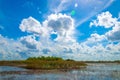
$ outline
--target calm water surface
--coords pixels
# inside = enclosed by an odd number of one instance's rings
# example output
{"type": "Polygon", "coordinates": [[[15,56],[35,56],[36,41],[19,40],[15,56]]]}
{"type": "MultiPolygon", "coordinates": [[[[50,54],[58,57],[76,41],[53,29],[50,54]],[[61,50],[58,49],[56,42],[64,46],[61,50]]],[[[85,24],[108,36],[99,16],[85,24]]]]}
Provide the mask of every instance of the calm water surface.
{"type": "Polygon", "coordinates": [[[4,66],[0,66],[0,80],[120,80],[120,64],[112,63],[100,64],[102,63],[89,63],[87,67],[79,70],[62,71],[43,71],[29,70],[21,68],[16,67],[4,66]]]}

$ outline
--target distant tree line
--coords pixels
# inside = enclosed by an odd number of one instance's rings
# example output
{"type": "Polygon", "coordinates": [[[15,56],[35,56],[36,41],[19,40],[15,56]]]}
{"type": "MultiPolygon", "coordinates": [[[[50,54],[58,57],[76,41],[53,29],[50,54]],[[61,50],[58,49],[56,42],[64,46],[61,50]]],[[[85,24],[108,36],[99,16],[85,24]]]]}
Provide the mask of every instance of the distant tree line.
{"type": "Polygon", "coordinates": [[[49,61],[53,61],[64,60],[62,58],[58,57],[49,56],[45,57],[46,56],[43,56],[39,57],[30,57],[26,60],[40,60],[49,61]]]}

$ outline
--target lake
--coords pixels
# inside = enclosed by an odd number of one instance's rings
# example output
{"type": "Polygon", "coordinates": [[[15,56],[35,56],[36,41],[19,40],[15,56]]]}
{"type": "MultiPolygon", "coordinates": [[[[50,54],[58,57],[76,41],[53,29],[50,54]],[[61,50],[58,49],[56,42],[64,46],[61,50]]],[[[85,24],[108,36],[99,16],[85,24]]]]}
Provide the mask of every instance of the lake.
{"type": "Polygon", "coordinates": [[[114,63],[86,63],[89,65],[85,68],[82,68],[78,70],[68,70],[70,71],[64,70],[59,70],[61,71],[55,70],[47,70],[45,71],[41,70],[43,71],[37,70],[29,70],[22,68],[17,67],[5,66],[0,66],[0,80],[120,80],[120,64],[114,63]]]}

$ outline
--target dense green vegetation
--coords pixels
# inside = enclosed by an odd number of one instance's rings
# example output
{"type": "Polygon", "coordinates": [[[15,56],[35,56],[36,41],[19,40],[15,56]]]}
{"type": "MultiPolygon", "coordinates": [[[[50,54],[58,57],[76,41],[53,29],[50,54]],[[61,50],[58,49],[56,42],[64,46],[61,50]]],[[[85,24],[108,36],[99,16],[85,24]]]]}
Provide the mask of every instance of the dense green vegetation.
{"type": "Polygon", "coordinates": [[[86,65],[84,62],[76,61],[69,59],[65,60],[59,57],[47,57],[41,56],[43,57],[31,57],[26,60],[22,61],[0,61],[0,65],[3,66],[3,65],[6,66],[16,66],[25,68],[30,69],[80,69],[82,65],[83,66],[87,66],[86,65]]]}
{"type": "Polygon", "coordinates": [[[37,60],[50,61],[57,61],[60,60],[58,61],[63,60],[63,59],[59,57],[55,57],[51,56],[53,57],[48,56],[46,57],[43,56],[39,57],[31,57],[26,60],[37,60]]]}

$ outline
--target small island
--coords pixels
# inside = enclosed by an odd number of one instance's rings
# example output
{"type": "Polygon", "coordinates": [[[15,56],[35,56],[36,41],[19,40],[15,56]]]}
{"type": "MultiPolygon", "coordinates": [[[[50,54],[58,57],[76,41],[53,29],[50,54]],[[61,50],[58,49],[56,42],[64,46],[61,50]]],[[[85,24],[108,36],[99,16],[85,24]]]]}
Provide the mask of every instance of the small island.
{"type": "Polygon", "coordinates": [[[66,60],[59,57],[53,57],[47,56],[49,57],[40,56],[42,57],[29,57],[29,58],[25,60],[21,60],[15,61],[17,60],[13,61],[0,61],[0,66],[12,66],[21,67],[27,69],[34,69],[47,70],[51,70],[55,69],[60,70],[64,69],[68,70],[75,69],[79,69],[86,66],[87,64],[83,62],[79,61],[75,61],[70,59],[66,59],[66,60]]]}

